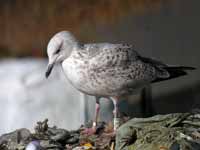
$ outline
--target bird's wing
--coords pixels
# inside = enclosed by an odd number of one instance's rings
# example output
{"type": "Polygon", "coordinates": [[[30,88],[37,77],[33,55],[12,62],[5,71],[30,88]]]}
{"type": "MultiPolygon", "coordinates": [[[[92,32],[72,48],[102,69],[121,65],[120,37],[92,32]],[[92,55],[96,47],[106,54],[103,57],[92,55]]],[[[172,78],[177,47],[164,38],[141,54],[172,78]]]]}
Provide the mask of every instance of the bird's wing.
{"type": "Polygon", "coordinates": [[[88,75],[90,79],[90,80],[94,85],[97,84],[105,87],[102,89],[106,89],[109,93],[116,94],[122,93],[124,94],[128,92],[132,91],[132,89],[136,89],[148,82],[152,81],[155,77],[155,68],[150,65],[145,63],[140,60],[139,55],[133,48],[131,45],[115,44],[110,44],[108,45],[101,46],[97,45],[95,45],[100,47],[95,54],[93,53],[88,61],[89,61],[88,70],[88,75]]]}
{"type": "Polygon", "coordinates": [[[138,53],[134,50],[132,45],[124,44],[115,44],[105,43],[102,43],[98,44],[87,44],[86,47],[88,54],[89,61],[90,63],[90,67],[97,69],[100,68],[105,68],[105,69],[122,66],[125,66],[138,59],[138,53]]]}
{"type": "MultiPolygon", "coordinates": [[[[132,82],[132,80],[138,80],[153,81],[157,79],[157,78],[161,79],[160,78],[164,79],[169,78],[170,75],[168,71],[165,69],[168,65],[165,64],[160,61],[150,58],[143,57],[138,54],[133,48],[134,47],[130,45],[118,44],[93,44],[90,49],[88,49],[89,58],[90,56],[89,63],[90,71],[98,74],[98,72],[106,72],[108,77],[109,76],[113,78],[118,78],[118,76],[121,80],[122,75],[124,79],[129,80],[132,82]]],[[[123,81],[118,81],[121,82],[125,82],[123,81]]]]}

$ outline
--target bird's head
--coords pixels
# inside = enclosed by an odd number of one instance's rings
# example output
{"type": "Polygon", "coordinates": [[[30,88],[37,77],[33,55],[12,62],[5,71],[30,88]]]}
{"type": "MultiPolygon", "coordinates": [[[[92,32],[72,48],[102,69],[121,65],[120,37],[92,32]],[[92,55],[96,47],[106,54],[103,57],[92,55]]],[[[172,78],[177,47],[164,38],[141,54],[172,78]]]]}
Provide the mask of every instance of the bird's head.
{"type": "Polygon", "coordinates": [[[50,40],[47,47],[47,51],[49,63],[48,64],[45,76],[46,76],[47,79],[56,63],[62,63],[65,59],[69,57],[74,48],[78,45],[78,43],[74,36],[68,31],[61,31],[54,35],[50,40]]]}

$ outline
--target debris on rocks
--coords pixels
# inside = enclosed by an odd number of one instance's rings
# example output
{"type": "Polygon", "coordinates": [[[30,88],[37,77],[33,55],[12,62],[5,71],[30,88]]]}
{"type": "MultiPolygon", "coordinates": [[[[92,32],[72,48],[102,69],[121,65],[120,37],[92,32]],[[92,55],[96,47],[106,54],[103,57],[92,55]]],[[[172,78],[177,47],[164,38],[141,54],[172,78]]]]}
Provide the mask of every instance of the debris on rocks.
{"type": "MultiPolygon", "coordinates": [[[[93,150],[97,149],[101,150],[106,150],[106,149],[110,150],[111,142],[112,141],[114,140],[112,135],[107,133],[104,133],[103,129],[109,129],[107,128],[105,123],[99,123],[99,125],[97,128],[96,133],[92,135],[84,134],[82,131],[89,126],[81,126],[80,129],[74,131],[70,131],[63,129],[55,127],[57,126],[51,127],[49,127],[48,123],[48,119],[43,120],[45,121],[38,121],[34,129],[34,133],[32,133],[27,129],[20,129],[10,133],[2,135],[0,138],[0,150],[93,150]]],[[[106,130],[104,131],[108,131],[110,130],[106,130]]]]}
{"type": "Polygon", "coordinates": [[[22,128],[10,133],[2,135],[0,138],[0,149],[3,150],[13,150],[17,149],[19,150],[23,150],[25,145],[26,145],[32,140],[32,136],[29,130],[27,129],[22,128]]]}
{"type": "Polygon", "coordinates": [[[114,135],[112,123],[108,123],[102,122],[98,123],[95,134],[88,134],[84,131],[92,126],[92,122],[80,127],[78,130],[71,131],[55,127],[49,127],[48,123],[48,119],[41,121],[37,122],[37,123],[32,134],[28,129],[23,128],[7,134],[0,136],[0,150],[126,150],[128,149],[137,150],[199,150],[200,149],[200,113],[176,113],[172,114],[162,115],[157,115],[152,117],[146,118],[134,118],[128,121],[121,126],[114,135]]]}
{"type": "Polygon", "coordinates": [[[146,118],[135,118],[122,125],[118,130],[116,136],[116,145],[115,150],[125,150],[129,149],[134,150],[200,150],[200,118],[199,114],[189,113],[175,113],[173,114],[161,115],[157,115],[152,117],[146,118]]]}

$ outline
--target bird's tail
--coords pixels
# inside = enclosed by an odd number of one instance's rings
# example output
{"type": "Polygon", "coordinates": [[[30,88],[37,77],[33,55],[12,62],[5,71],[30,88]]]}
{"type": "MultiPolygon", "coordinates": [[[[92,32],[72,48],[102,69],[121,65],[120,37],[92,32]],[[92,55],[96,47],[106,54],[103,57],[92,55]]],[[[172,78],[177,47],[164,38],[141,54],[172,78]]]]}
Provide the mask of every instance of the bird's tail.
{"type": "Polygon", "coordinates": [[[165,78],[166,77],[162,78],[158,78],[154,81],[152,82],[157,82],[165,80],[167,80],[175,78],[182,76],[187,75],[187,71],[194,70],[197,68],[185,66],[166,66],[162,68],[164,69],[164,70],[168,72],[169,76],[165,78]]]}
{"type": "Polygon", "coordinates": [[[152,82],[157,82],[170,79],[175,78],[182,76],[187,75],[187,71],[194,70],[197,68],[185,66],[173,66],[162,63],[162,62],[152,58],[148,58],[140,56],[138,56],[140,59],[141,60],[145,63],[147,63],[151,65],[156,69],[157,73],[157,78],[152,82]]]}
{"type": "Polygon", "coordinates": [[[187,75],[187,71],[191,70],[195,70],[197,68],[192,67],[182,66],[167,66],[169,67],[164,67],[164,69],[166,69],[170,75],[169,79],[170,78],[175,78],[180,76],[187,75]]]}

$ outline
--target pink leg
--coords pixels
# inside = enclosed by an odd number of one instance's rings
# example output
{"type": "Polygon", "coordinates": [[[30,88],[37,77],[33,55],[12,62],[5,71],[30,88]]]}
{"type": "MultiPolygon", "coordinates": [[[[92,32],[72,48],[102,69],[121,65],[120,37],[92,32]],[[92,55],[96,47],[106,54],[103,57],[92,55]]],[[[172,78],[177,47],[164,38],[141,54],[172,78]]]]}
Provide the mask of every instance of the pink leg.
{"type": "Polygon", "coordinates": [[[92,128],[87,128],[82,132],[85,134],[91,135],[96,133],[96,128],[98,120],[100,107],[100,101],[99,103],[100,97],[95,97],[96,99],[95,110],[95,114],[93,122],[92,128]]]}
{"type": "Polygon", "coordinates": [[[96,97],[96,101],[95,110],[95,117],[93,123],[93,128],[96,128],[99,116],[100,104],[99,99],[100,101],[100,97],[96,97]]]}

